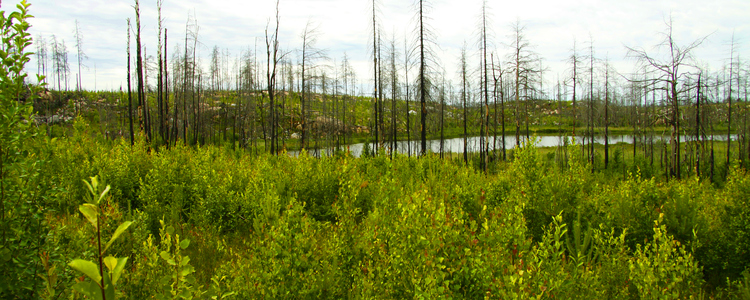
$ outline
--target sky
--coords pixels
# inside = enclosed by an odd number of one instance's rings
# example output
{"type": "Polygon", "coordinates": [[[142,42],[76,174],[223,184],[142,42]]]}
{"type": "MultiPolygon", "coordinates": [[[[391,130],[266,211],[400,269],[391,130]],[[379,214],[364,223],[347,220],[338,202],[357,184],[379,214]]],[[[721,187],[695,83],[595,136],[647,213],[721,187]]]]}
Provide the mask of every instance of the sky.
{"type": "MultiPolygon", "coordinates": [[[[595,58],[610,62],[617,72],[626,76],[633,72],[636,61],[628,56],[626,47],[641,48],[658,56],[661,52],[655,48],[663,39],[667,21],[671,16],[674,37],[678,45],[686,45],[705,37],[703,44],[693,52],[697,63],[718,70],[729,61],[732,37],[736,43],[735,52],[741,59],[750,57],[750,0],[720,0],[709,2],[694,0],[544,0],[504,1],[488,0],[490,44],[489,49],[495,56],[505,60],[510,49],[511,24],[518,22],[524,27],[524,34],[533,51],[542,58],[546,84],[569,77],[570,66],[567,62],[575,42],[581,54],[587,54],[592,40],[595,58]]],[[[74,31],[78,20],[83,39],[82,48],[86,55],[82,77],[84,89],[117,90],[126,84],[127,49],[127,18],[135,24],[134,0],[28,0],[32,5],[29,12],[36,17],[31,20],[33,37],[50,40],[52,36],[66,43],[73,77],[78,73],[74,31]]],[[[308,23],[318,27],[319,33],[317,47],[326,51],[329,60],[321,63],[340,64],[345,54],[353,65],[362,87],[372,83],[372,11],[372,0],[279,0],[280,23],[279,38],[282,49],[290,51],[289,57],[297,64],[302,43],[301,35],[308,23]]],[[[169,29],[169,51],[173,52],[184,39],[188,15],[195,15],[199,26],[199,53],[205,66],[215,45],[235,57],[244,51],[256,49],[261,56],[264,45],[264,30],[275,14],[275,2],[271,0],[164,0],[162,10],[164,27],[169,29]]],[[[458,82],[458,68],[461,49],[466,44],[471,66],[477,68],[479,56],[478,45],[482,0],[431,0],[426,22],[435,34],[435,54],[442,73],[450,80],[458,82]]],[[[396,46],[403,54],[405,41],[414,39],[416,8],[413,0],[377,0],[377,18],[385,40],[395,39],[396,46]]],[[[156,54],[158,32],[156,0],[148,0],[140,2],[143,42],[149,55],[156,54]]],[[[3,0],[2,10],[13,10],[19,0],[3,0]]],[[[37,74],[37,62],[34,58],[26,67],[30,74],[37,74]]]]}

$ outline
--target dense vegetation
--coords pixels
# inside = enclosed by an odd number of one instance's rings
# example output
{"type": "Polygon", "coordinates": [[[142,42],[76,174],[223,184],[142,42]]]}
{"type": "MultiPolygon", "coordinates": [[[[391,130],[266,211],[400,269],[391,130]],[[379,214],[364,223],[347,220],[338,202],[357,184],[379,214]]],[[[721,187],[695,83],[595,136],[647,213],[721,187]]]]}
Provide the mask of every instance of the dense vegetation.
{"type": "MultiPolygon", "coordinates": [[[[82,279],[64,264],[76,258],[92,259],[96,253],[91,231],[77,208],[91,193],[82,180],[93,176],[112,187],[102,209],[105,216],[102,234],[107,237],[124,220],[134,223],[110,249],[114,256],[131,258],[117,288],[118,295],[135,299],[169,292],[190,294],[234,292],[238,298],[484,298],[580,298],[603,299],[660,298],[681,299],[693,297],[742,298],[748,291],[748,223],[750,180],[744,170],[733,168],[723,188],[697,178],[664,182],[633,172],[626,176],[591,172],[578,147],[571,146],[569,163],[562,167],[544,158],[532,144],[516,151],[513,162],[497,165],[496,174],[487,176],[457,159],[390,157],[353,158],[345,154],[331,157],[251,155],[215,146],[194,148],[182,146],[150,152],[142,141],[132,147],[125,141],[111,143],[95,137],[85,124],[77,123],[74,135],[58,139],[37,138],[26,145],[44,171],[33,177],[43,232],[37,251],[49,257],[47,269],[33,255],[28,262],[34,273],[54,272],[57,293],[71,293],[69,286],[82,279]]],[[[43,293],[44,281],[18,273],[11,277],[28,283],[34,293],[43,293]]]]}
{"type": "Polygon", "coordinates": [[[101,121],[107,110],[81,109],[81,114],[95,114],[58,126],[39,123],[32,113],[41,93],[39,86],[27,85],[23,67],[28,60],[28,3],[22,2],[18,11],[0,19],[4,38],[0,88],[0,298],[93,299],[258,299],[463,298],[538,299],[748,299],[750,293],[750,175],[737,159],[720,167],[725,175],[716,180],[684,170],[685,179],[672,179],[667,163],[650,160],[643,150],[626,154],[631,145],[615,146],[608,169],[593,167],[603,163],[602,155],[586,155],[576,143],[552,149],[538,149],[531,143],[509,150],[507,162],[496,158],[483,170],[480,156],[467,165],[462,158],[429,154],[417,158],[383,152],[358,159],[344,151],[318,158],[303,153],[297,157],[252,152],[234,143],[154,143],[144,132],[132,139],[111,139],[87,119],[101,121]]]}

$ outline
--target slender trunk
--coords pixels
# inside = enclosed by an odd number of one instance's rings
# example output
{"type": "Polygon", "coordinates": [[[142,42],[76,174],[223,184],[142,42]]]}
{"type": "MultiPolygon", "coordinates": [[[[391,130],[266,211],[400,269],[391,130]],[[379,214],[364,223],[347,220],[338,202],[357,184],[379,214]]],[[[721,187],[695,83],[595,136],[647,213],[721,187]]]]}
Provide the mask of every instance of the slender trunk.
{"type": "Polygon", "coordinates": [[[710,181],[714,183],[715,165],[715,158],[714,145],[714,141],[713,126],[711,124],[711,129],[712,135],[711,133],[710,148],[710,176],[710,181]]]}
{"type": "Polygon", "coordinates": [[[486,8],[486,3],[483,2],[482,11],[482,63],[483,71],[482,78],[484,103],[481,106],[481,112],[480,141],[480,164],[483,172],[487,173],[487,157],[488,151],[485,139],[486,135],[484,129],[490,125],[486,122],[490,116],[487,111],[489,107],[488,104],[489,100],[488,83],[487,49],[487,39],[486,8]]]}
{"type": "Polygon", "coordinates": [[[161,1],[157,1],[158,11],[158,35],[159,33],[158,42],[158,49],[157,53],[158,59],[158,69],[157,92],[158,125],[159,135],[162,141],[166,140],[165,139],[164,116],[164,92],[163,81],[164,67],[162,57],[162,29],[161,6],[161,1]]]}
{"type": "Polygon", "coordinates": [[[697,145],[696,148],[696,168],[695,166],[696,177],[700,178],[700,167],[701,157],[702,151],[699,151],[701,146],[700,139],[700,129],[701,125],[700,112],[701,88],[701,74],[699,74],[697,86],[696,101],[696,125],[695,136],[697,145]]]}
{"type": "Polygon", "coordinates": [[[493,77],[494,81],[493,88],[493,98],[494,110],[493,131],[494,135],[493,140],[493,148],[492,146],[493,153],[493,157],[497,158],[496,152],[497,146],[497,130],[498,118],[497,111],[498,113],[497,104],[498,82],[498,78],[495,73],[494,57],[491,54],[491,58],[493,77]]]}
{"type": "Polygon", "coordinates": [[[525,127],[525,135],[527,144],[530,140],[529,119],[529,103],[533,98],[528,96],[530,95],[528,90],[529,86],[528,78],[525,79],[524,88],[524,105],[525,127]]]}
{"type": "Polygon", "coordinates": [[[147,109],[143,73],[143,63],[141,49],[142,51],[140,33],[140,22],[139,1],[136,0],[135,10],[136,12],[136,45],[137,49],[136,60],[137,83],[138,95],[138,107],[141,130],[145,131],[147,143],[150,143],[150,139],[147,118],[147,109]]]}
{"type": "Polygon", "coordinates": [[[128,97],[128,117],[129,121],[130,141],[132,147],[134,144],[134,138],[133,115],[132,101],[131,74],[131,65],[130,42],[130,34],[131,28],[130,23],[130,19],[128,19],[128,49],[127,53],[128,57],[127,77],[128,97]]]}
{"type": "Polygon", "coordinates": [[[378,146],[378,150],[385,147],[385,139],[386,137],[384,119],[384,109],[385,103],[383,94],[384,86],[382,75],[383,71],[381,64],[383,64],[381,54],[381,44],[380,35],[378,35],[378,43],[377,52],[378,60],[380,63],[378,66],[379,71],[378,72],[378,107],[379,111],[378,113],[379,119],[377,120],[377,124],[380,135],[380,143],[378,146]]]}
{"type": "Polygon", "coordinates": [[[166,137],[167,146],[169,146],[170,139],[171,137],[168,119],[169,111],[169,84],[168,58],[167,54],[168,44],[167,35],[167,30],[165,27],[164,36],[164,81],[164,110],[165,116],[163,122],[164,122],[166,137]]]}
{"type": "MultiPolygon", "coordinates": [[[[729,97],[727,98],[728,102],[728,114],[727,137],[727,148],[726,163],[727,173],[728,175],[731,159],[731,139],[732,117],[732,96],[731,77],[730,78],[730,80],[729,97]]],[[[730,70],[730,76],[731,76],[732,70],[731,72],[730,70]]]]}
{"type": "Polygon", "coordinates": [[[674,139],[676,142],[673,147],[674,149],[674,171],[678,181],[681,177],[680,164],[680,142],[680,122],[679,101],[677,91],[677,80],[676,75],[673,79],[671,87],[672,89],[673,111],[674,129],[673,131],[675,136],[674,139]]]}
{"type": "Polygon", "coordinates": [[[573,111],[573,126],[572,135],[574,139],[576,135],[577,117],[576,95],[577,83],[577,58],[575,53],[575,49],[574,47],[573,68],[573,79],[572,77],[573,85],[572,105],[573,111]]]}
{"type": "Polygon", "coordinates": [[[594,65],[593,46],[593,42],[591,42],[590,51],[590,77],[589,104],[588,131],[590,140],[589,141],[589,159],[591,166],[591,172],[594,173],[594,133],[593,114],[594,92],[593,88],[594,84],[594,65]]]}
{"type": "Polygon", "coordinates": [[[422,157],[425,155],[427,150],[426,133],[426,121],[427,107],[426,109],[427,91],[426,72],[425,33],[423,15],[423,0],[419,0],[419,28],[420,34],[419,38],[420,48],[420,96],[421,114],[420,118],[421,126],[421,149],[420,153],[422,157]]]}
{"type": "Polygon", "coordinates": [[[440,105],[440,158],[444,158],[444,117],[445,95],[445,84],[443,81],[443,85],[441,90],[440,105]]]}
{"type": "Polygon", "coordinates": [[[654,163],[654,155],[655,157],[654,148],[655,125],[656,119],[656,99],[655,101],[656,96],[656,92],[652,93],[652,103],[651,105],[652,109],[651,118],[652,119],[649,123],[651,128],[650,138],[649,142],[650,146],[650,166],[653,167],[654,163]]]}
{"type": "Polygon", "coordinates": [[[187,146],[187,120],[188,116],[187,103],[187,96],[189,72],[188,61],[188,44],[189,24],[189,20],[186,26],[185,45],[185,49],[183,65],[184,74],[183,75],[183,91],[181,96],[183,101],[182,118],[183,122],[183,131],[182,129],[183,137],[183,144],[187,146]]]}
{"type": "Polygon", "coordinates": [[[378,119],[379,114],[378,107],[378,93],[379,89],[378,80],[379,79],[378,74],[379,69],[378,66],[378,39],[376,19],[376,13],[375,0],[372,1],[373,25],[373,77],[373,89],[374,121],[373,126],[375,139],[374,144],[375,152],[377,152],[379,141],[378,119]]]}
{"type": "Polygon", "coordinates": [[[193,140],[192,145],[198,145],[199,139],[199,128],[202,126],[199,122],[200,106],[196,101],[196,93],[200,93],[200,87],[201,77],[202,76],[198,75],[198,90],[193,88],[192,96],[191,100],[192,100],[193,124],[193,137],[192,135],[193,140]]]}
{"type": "Polygon", "coordinates": [[[96,217],[96,225],[97,223],[96,230],[97,237],[98,255],[98,264],[99,274],[101,278],[101,283],[100,281],[102,300],[106,300],[106,289],[104,273],[103,255],[101,241],[101,229],[99,226],[102,222],[101,218],[98,214],[96,217]]]}
{"type": "Polygon", "coordinates": [[[391,156],[393,159],[393,153],[398,151],[397,143],[396,110],[397,78],[395,58],[396,55],[395,50],[395,43],[392,43],[391,64],[392,73],[391,76],[391,92],[392,101],[391,110],[392,144],[392,152],[391,156]]]}
{"type": "Polygon", "coordinates": [[[608,140],[609,134],[609,80],[608,82],[609,76],[609,66],[608,64],[605,76],[605,122],[605,127],[604,138],[605,142],[604,151],[604,168],[607,169],[609,161],[609,144],[608,140]]]}
{"type": "Polygon", "coordinates": [[[463,153],[464,161],[465,165],[468,165],[468,142],[467,123],[468,119],[467,112],[467,93],[466,62],[465,47],[462,53],[462,63],[461,67],[462,67],[461,73],[462,77],[462,92],[463,114],[463,134],[464,139],[463,148],[463,153]]]}
{"type": "Polygon", "coordinates": [[[300,113],[301,121],[301,139],[300,143],[301,147],[300,150],[304,149],[306,148],[307,128],[307,120],[305,103],[306,101],[306,88],[307,90],[306,81],[306,53],[307,49],[306,45],[307,39],[303,38],[302,56],[301,81],[301,88],[300,92],[301,96],[300,98],[300,102],[301,115],[300,113]]]}
{"type": "Polygon", "coordinates": [[[407,43],[405,39],[405,42],[405,73],[405,78],[406,100],[406,122],[407,144],[407,156],[410,157],[411,155],[411,138],[410,131],[411,127],[410,120],[410,94],[408,74],[409,72],[409,53],[407,43]]]}
{"type": "Polygon", "coordinates": [[[748,141],[747,136],[748,127],[747,123],[748,111],[748,87],[747,76],[745,79],[744,97],[745,95],[744,104],[744,108],[743,129],[743,140],[746,144],[747,142],[746,151],[747,157],[750,162],[750,141],[748,141]]]}
{"type": "MultiPolygon", "coordinates": [[[[193,59],[191,67],[192,67],[191,86],[193,90],[191,94],[193,106],[193,123],[194,129],[193,144],[197,145],[199,141],[199,134],[201,134],[202,129],[202,125],[199,119],[200,112],[200,108],[199,103],[196,102],[196,92],[200,98],[200,89],[202,78],[200,74],[198,74],[198,86],[196,91],[195,84],[195,78],[197,65],[196,63],[196,59],[197,37],[195,37],[192,58],[193,59]]],[[[197,98],[198,102],[201,100],[197,98]]]]}
{"type": "Polygon", "coordinates": [[[520,149],[520,114],[519,110],[520,96],[520,73],[521,71],[520,66],[520,36],[516,33],[516,44],[517,46],[515,50],[515,103],[514,107],[515,111],[516,139],[516,147],[520,149]]]}
{"type": "Polygon", "coordinates": [[[276,74],[278,59],[278,48],[279,12],[278,7],[279,3],[277,0],[276,7],[276,25],[274,34],[271,41],[269,41],[267,31],[266,34],[267,56],[268,61],[267,68],[267,91],[269,96],[270,114],[270,122],[271,120],[270,129],[271,141],[270,150],[273,155],[277,155],[277,138],[276,134],[277,126],[277,119],[275,97],[275,92],[276,74]]]}
{"type": "Polygon", "coordinates": [[[506,137],[505,114],[505,87],[503,86],[502,79],[502,73],[500,77],[501,95],[501,119],[502,145],[502,149],[503,161],[507,161],[506,150],[506,137]]]}

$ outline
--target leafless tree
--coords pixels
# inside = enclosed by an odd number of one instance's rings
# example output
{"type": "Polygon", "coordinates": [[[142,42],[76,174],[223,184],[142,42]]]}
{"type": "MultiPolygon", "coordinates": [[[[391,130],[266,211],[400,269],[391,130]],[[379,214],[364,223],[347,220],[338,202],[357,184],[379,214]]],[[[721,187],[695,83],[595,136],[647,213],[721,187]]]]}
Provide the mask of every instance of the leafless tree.
{"type": "Polygon", "coordinates": [[[79,20],[75,20],[75,31],[76,45],[77,53],[78,67],[77,86],[77,90],[82,90],[82,84],[81,79],[82,75],[81,70],[82,65],[82,61],[88,58],[83,50],[83,35],[80,29],[80,25],[78,21],[79,20]]]}
{"type": "Polygon", "coordinates": [[[434,60],[434,56],[431,50],[431,45],[435,42],[434,34],[426,23],[427,13],[430,8],[429,3],[425,0],[417,0],[417,18],[418,22],[417,29],[417,49],[419,53],[419,68],[418,89],[420,100],[420,107],[421,111],[420,116],[421,130],[420,134],[421,142],[421,146],[420,155],[425,155],[427,151],[427,140],[426,136],[427,132],[427,102],[430,98],[431,83],[430,76],[430,65],[434,60]]]}
{"type": "Polygon", "coordinates": [[[482,67],[481,74],[481,81],[483,102],[480,106],[480,161],[480,167],[486,174],[487,170],[488,157],[489,149],[487,141],[489,128],[489,86],[488,47],[488,16],[486,0],[483,0],[481,10],[481,15],[480,36],[479,43],[482,57],[481,58],[481,63],[482,67]]]}
{"type": "Polygon", "coordinates": [[[316,48],[317,39],[320,33],[318,27],[309,20],[301,36],[303,44],[302,43],[301,58],[301,70],[300,68],[301,75],[300,79],[301,83],[300,99],[301,105],[301,114],[301,134],[300,147],[304,149],[307,146],[306,141],[308,133],[308,118],[307,113],[309,109],[309,86],[311,77],[310,72],[316,68],[315,62],[320,59],[324,59],[326,55],[325,51],[320,49],[316,48]]]}
{"type": "Polygon", "coordinates": [[[410,99],[411,101],[410,92],[410,84],[408,75],[412,65],[411,56],[412,52],[408,50],[412,48],[408,44],[408,38],[405,38],[404,43],[404,70],[405,84],[404,84],[406,104],[406,123],[407,145],[407,156],[411,156],[411,132],[410,99]]]}
{"type": "Polygon", "coordinates": [[[739,79],[739,57],[735,58],[735,48],[737,44],[733,31],[730,47],[729,77],[727,81],[728,85],[728,94],[726,98],[728,105],[727,145],[726,164],[728,170],[730,165],[731,157],[731,143],[732,121],[732,111],[733,83],[736,76],[737,82],[737,100],[739,101],[740,96],[739,79]],[[735,77],[735,72],[737,73],[735,77]]]}
{"type": "Polygon", "coordinates": [[[166,131],[165,124],[165,116],[164,83],[164,75],[165,67],[163,61],[164,52],[162,50],[163,43],[162,38],[163,27],[162,26],[162,10],[163,0],[157,0],[158,22],[158,49],[157,53],[158,59],[158,67],[157,90],[157,99],[158,121],[158,130],[161,140],[164,141],[166,136],[165,131],[166,131]]]}
{"type": "Polygon", "coordinates": [[[577,84],[579,75],[578,70],[579,66],[581,63],[581,59],[577,51],[576,45],[576,41],[574,39],[573,46],[571,55],[568,60],[572,66],[571,70],[572,92],[573,123],[572,135],[575,139],[576,134],[577,118],[578,120],[577,111],[577,92],[577,84]]]}
{"type": "Polygon", "coordinates": [[[531,49],[531,45],[526,39],[524,33],[525,27],[521,25],[520,19],[511,24],[512,36],[511,34],[512,42],[511,43],[512,51],[509,57],[509,71],[514,73],[515,78],[514,85],[515,101],[516,144],[517,147],[520,147],[521,134],[520,136],[521,120],[520,104],[521,98],[521,88],[524,88],[524,100],[526,108],[525,116],[527,132],[526,133],[528,140],[528,95],[533,79],[534,74],[538,72],[532,65],[536,60],[536,55],[531,49]]]}
{"type": "Polygon", "coordinates": [[[394,152],[395,154],[398,150],[397,118],[397,110],[396,103],[399,95],[397,62],[398,56],[395,44],[395,33],[392,39],[389,56],[390,62],[389,78],[390,80],[391,102],[391,158],[393,158],[394,152]]]}
{"type": "Polygon", "coordinates": [[[662,57],[652,55],[642,48],[627,47],[630,56],[642,62],[644,66],[648,66],[650,80],[655,88],[666,91],[668,103],[670,107],[670,112],[668,122],[672,129],[670,139],[671,149],[670,174],[667,176],[676,176],[679,180],[680,176],[680,138],[679,133],[680,129],[679,106],[680,96],[689,89],[680,83],[690,75],[690,74],[681,70],[682,67],[695,69],[690,63],[692,51],[698,47],[707,37],[700,38],[686,45],[678,45],[673,36],[673,26],[671,16],[669,20],[665,21],[666,31],[661,33],[663,36],[663,41],[656,46],[657,51],[666,51],[666,56],[662,57]]]}
{"type": "Polygon", "coordinates": [[[140,13],[139,0],[135,0],[134,8],[136,16],[136,62],[138,105],[139,121],[141,128],[145,133],[147,142],[151,142],[151,134],[148,113],[148,104],[146,100],[146,93],[144,79],[144,66],[145,66],[142,53],[140,13]]]}
{"type": "Polygon", "coordinates": [[[464,45],[461,51],[460,66],[460,72],[462,84],[461,95],[462,104],[463,112],[463,136],[464,140],[463,147],[464,145],[463,152],[464,163],[468,166],[468,137],[467,124],[468,118],[467,109],[467,100],[469,92],[468,88],[467,71],[466,45],[464,45]]]}
{"type": "Polygon", "coordinates": [[[37,51],[36,52],[38,69],[37,74],[41,75],[45,77],[45,83],[46,81],[47,72],[48,51],[47,40],[40,34],[34,41],[37,47],[37,51]]]}
{"type": "Polygon", "coordinates": [[[128,115],[129,120],[130,142],[132,147],[134,144],[134,138],[133,115],[132,101],[131,72],[131,53],[130,49],[131,31],[131,23],[129,18],[127,19],[128,27],[128,32],[127,37],[128,35],[128,40],[127,45],[128,43],[127,54],[128,58],[127,75],[128,102],[128,115]]]}
{"type": "Polygon", "coordinates": [[[373,106],[374,120],[373,127],[375,140],[374,143],[375,150],[378,151],[379,145],[379,96],[380,88],[379,75],[380,67],[378,62],[379,54],[379,33],[377,20],[378,8],[376,0],[372,0],[372,25],[373,41],[372,39],[373,50],[372,54],[373,60],[373,106]]]}
{"type": "Polygon", "coordinates": [[[494,84],[494,92],[493,90],[494,104],[494,142],[493,149],[497,149],[497,139],[498,109],[497,105],[498,91],[500,94],[500,118],[499,122],[501,125],[502,160],[506,161],[505,130],[505,89],[503,83],[503,77],[505,73],[505,69],[502,68],[502,64],[499,62],[496,68],[494,61],[494,56],[492,56],[492,68],[494,84]]]}
{"type": "Polygon", "coordinates": [[[277,0],[276,5],[275,30],[269,37],[268,26],[265,29],[267,57],[267,91],[269,96],[270,112],[270,121],[271,141],[270,152],[275,155],[277,155],[278,139],[277,135],[278,119],[276,110],[275,95],[277,68],[278,63],[284,58],[285,53],[280,53],[278,37],[279,25],[280,20],[279,13],[279,1],[277,0]]]}
{"type": "Polygon", "coordinates": [[[605,69],[605,90],[604,121],[605,128],[604,135],[604,143],[605,141],[604,150],[604,169],[607,169],[609,162],[609,140],[608,142],[609,134],[609,125],[610,121],[609,114],[610,92],[609,88],[610,86],[610,71],[611,67],[608,60],[604,65],[605,69]]]}
{"type": "MultiPolygon", "coordinates": [[[[595,65],[596,61],[594,53],[594,46],[593,37],[590,36],[589,45],[589,53],[588,57],[589,61],[589,73],[590,77],[589,82],[589,104],[587,120],[587,131],[589,139],[588,150],[588,155],[592,174],[595,169],[594,138],[594,103],[595,99],[594,94],[594,90],[595,80],[594,82],[595,65]]],[[[585,142],[583,147],[586,148],[585,142]]]]}
{"type": "Polygon", "coordinates": [[[346,124],[354,124],[354,118],[357,114],[350,113],[350,109],[353,110],[357,105],[349,105],[353,93],[356,80],[356,74],[349,61],[348,57],[345,52],[341,67],[344,92],[342,101],[343,107],[343,112],[342,116],[343,124],[343,143],[347,144],[347,136],[351,128],[346,124]],[[347,119],[347,113],[349,113],[349,119],[347,119]]]}

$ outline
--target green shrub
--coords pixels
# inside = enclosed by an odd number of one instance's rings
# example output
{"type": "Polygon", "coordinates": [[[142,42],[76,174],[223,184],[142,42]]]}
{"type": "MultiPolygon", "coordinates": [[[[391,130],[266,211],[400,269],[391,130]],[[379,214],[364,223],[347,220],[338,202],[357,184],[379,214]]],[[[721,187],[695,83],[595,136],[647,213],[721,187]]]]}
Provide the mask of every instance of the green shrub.
{"type": "Polygon", "coordinates": [[[641,299],[687,299],[698,295],[701,291],[703,281],[701,268],[687,249],[667,233],[666,227],[661,224],[662,216],[660,215],[653,229],[653,239],[643,246],[637,244],[633,259],[629,260],[630,280],[637,289],[641,299]]]}

